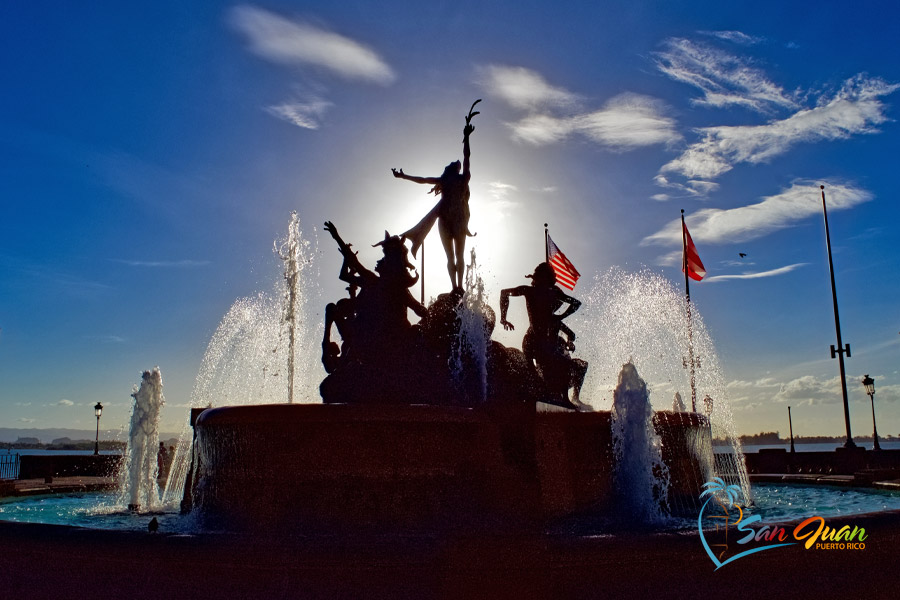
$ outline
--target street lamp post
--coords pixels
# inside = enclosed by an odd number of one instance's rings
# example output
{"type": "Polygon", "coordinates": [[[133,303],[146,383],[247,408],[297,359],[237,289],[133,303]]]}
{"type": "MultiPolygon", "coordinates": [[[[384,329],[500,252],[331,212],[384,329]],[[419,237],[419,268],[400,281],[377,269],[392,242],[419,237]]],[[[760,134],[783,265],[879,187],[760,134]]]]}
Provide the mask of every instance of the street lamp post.
{"type": "Polygon", "coordinates": [[[867,373],[862,380],[862,382],[871,401],[873,421],[873,450],[881,450],[878,438],[874,407],[874,395],[875,391],[874,380],[867,373]]]}
{"type": "Polygon", "coordinates": [[[94,409],[97,422],[97,425],[95,441],[95,448],[94,455],[99,455],[99,423],[103,408],[102,404],[99,402],[95,405],[94,409]]]}
{"type": "Polygon", "coordinates": [[[790,452],[795,454],[795,446],[793,433],[792,428],[791,408],[792,407],[788,406],[789,421],[790,439],[790,452]]]}
{"type": "Polygon", "coordinates": [[[820,185],[822,199],[827,251],[831,281],[836,334],[837,340],[837,348],[832,344],[831,349],[831,359],[838,358],[841,383],[846,432],[845,448],[856,448],[851,432],[848,395],[847,391],[844,360],[844,355],[851,357],[849,342],[845,347],[842,341],[838,309],[834,272],[825,198],[824,185],[820,185]]]}

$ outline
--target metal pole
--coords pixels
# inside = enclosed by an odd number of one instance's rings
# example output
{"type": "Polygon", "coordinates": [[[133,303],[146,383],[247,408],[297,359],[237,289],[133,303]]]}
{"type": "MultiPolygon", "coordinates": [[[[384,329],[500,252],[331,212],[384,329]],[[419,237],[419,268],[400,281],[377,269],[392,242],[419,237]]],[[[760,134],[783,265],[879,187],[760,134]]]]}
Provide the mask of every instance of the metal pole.
{"type": "Polygon", "coordinates": [[[844,361],[844,353],[848,358],[851,356],[849,343],[845,347],[842,342],[834,273],[832,255],[825,197],[824,185],[820,185],[821,190],[826,239],[826,243],[831,282],[837,342],[837,349],[831,345],[831,359],[838,358],[845,420],[846,436],[845,448],[855,448],[856,444],[853,441],[851,432],[849,406],[844,361]]]}
{"type": "Polygon", "coordinates": [[[99,453],[99,425],[100,415],[97,415],[96,420],[97,421],[95,441],[95,448],[94,455],[98,455],[99,453]]]}
{"type": "Polygon", "coordinates": [[[549,242],[548,223],[544,223],[545,231],[545,262],[549,262],[550,259],[549,254],[549,242]]]}
{"type": "Polygon", "coordinates": [[[424,289],[425,277],[425,245],[424,240],[421,247],[421,298],[421,302],[424,306],[425,300],[425,293],[424,289]]]}
{"type": "Polygon", "coordinates": [[[683,269],[685,276],[686,304],[688,333],[688,357],[690,372],[690,378],[691,398],[692,412],[696,412],[696,391],[695,362],[693,353],[692,334],[692,322],[691,307],[689,289],[689,270],[687,262],[686,245],[686,237],[685,232],[686,228],[684,218],[684,209],[681,209],[683,252],[683,269]]]}
{"type": "Polygon", "coordinates": [[[795,454],[795,449],[794,438],[792,430],[791,408],[792,407],[788,406],[789,419],[790,439],[790,452],[795,454]]]}
{"type": "Polygon", "coordinates": [[[881,450],[878,438],[874,407],[874,392],[869,394],[871,402],[872,409],[873,425],[873,450],[881,450]]]}

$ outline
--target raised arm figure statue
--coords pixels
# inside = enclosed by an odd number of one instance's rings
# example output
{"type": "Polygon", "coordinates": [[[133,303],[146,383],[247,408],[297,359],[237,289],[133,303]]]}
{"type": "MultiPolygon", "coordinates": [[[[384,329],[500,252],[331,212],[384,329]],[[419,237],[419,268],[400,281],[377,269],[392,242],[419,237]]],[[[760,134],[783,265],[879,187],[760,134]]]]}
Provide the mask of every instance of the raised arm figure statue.
{"type": "Polygon", "coordinates": [[[533,283],[501,290],[500,303],[500,322],[506,330],[513,330],[515,326],[507,320],[510,296],[524,296],[530,325],[523,339],[523,351],[529,364],[535,363],[551,395],[552,403],[571,408],[578,408],[568,399],[568,389],[573,388],[572,400],[579,403],[579,394],[588,366],[585,361],[570,356],[569,352],[574,350],[574,332],[562,321],[580,308],[581,302],[565,293],[556,285],[556,276],[550,264],[545,262],[538,265],[530,277],[533,283]],[[564,304],[568,306],[561,314],[556,313],[564,304]],[[561,337],[561,332],[567,339],[561,337]]]}
{"type": "MultiPolygon", "coordinates": [[[[424,317],[428,311],[410,294],[409,289],[419,278],[408,273],[412,267],[407,258],[407,250],[398,236],[391,236],[386,231],[384,240],[374,245],[382,247],[383,257],[377,261],[374,272],[363,266],[350,246],[342,239],[333,223],[327,221],[324,228],[337,242],[344,259],[339,278],[350,285],[351,301],[326,307],[326,328],[323,343],[323,363],[328,371],[334,370],[337,361],[337,351],[331,344],[330,332],[332,323],[337,325],[341,336],[347,335],[350,339],[344,338],[345,346],[351,347],[354,360],[366,362],[388,357],[403,340],[410,327],[407,315],[408,308],[412,310],[420,317],[424,317]]],[[[341,359],[346,354],[341,350],[341,359]]]]}
{"type": "Polygon", "coordinates": [[[464,256],[466,237],[474,235],[468,229],[470,213],[469,207],[470,155],[470,147],[469,138],[475,127],[471,123],[472,118],[480,112],[473,110],[481,100],[474,101],[467,117],[463,132],[463,162],[455,161],[446,166],[440,177],[419,177],[405,174],[402,169],[392,169],[394,177],[422,184],[429,184],[433,186],[430,192],[441,196],[439,202],[417,225],[400,235],[412,241],[412,252],[414,257],[437,219],[439,232],[447,259],[447,267],[453,288],[461,290],[463,286],[464,266],[464,256]]]}

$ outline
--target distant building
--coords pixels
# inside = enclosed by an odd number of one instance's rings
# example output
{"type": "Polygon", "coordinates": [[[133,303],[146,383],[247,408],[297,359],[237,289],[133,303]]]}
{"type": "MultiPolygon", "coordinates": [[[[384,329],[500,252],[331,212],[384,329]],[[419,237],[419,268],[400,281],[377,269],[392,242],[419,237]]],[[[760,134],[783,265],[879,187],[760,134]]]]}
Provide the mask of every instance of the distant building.
{"type": "Polygon", "coordinates": [[[41,444],[40,439],[33,437],[19,437],[16,442],[17,445],[24,445],[41,444]]]}
{"type": "Polygon", "coordinates": [[[61,438],[55,439],[50,443],[53,445],[57,445],[68,444],[73,443],[71,439],[67,437],[63,437],[61,438]]]}

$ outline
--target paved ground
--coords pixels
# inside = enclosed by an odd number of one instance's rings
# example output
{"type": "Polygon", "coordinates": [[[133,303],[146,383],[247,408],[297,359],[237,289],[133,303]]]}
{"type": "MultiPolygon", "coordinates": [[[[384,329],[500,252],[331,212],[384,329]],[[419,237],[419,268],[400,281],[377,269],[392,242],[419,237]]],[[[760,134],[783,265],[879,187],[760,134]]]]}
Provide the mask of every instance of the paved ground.
{"type": "MultiPolygon", "coordinates": [[[[0,522],[0,597],[19,600],[94,596],[207,600],[215,598],[455,598],[693,598],[705,595],[727,598],[817,598],[897,598],[900,587],[900,511],[827,520],[830,527],[848,524],[866,529],[865,550],[807,550],[799,545],[774,549],[747,556],[716,570],[696,533],[663,534],[633,533],[608,536],[477,534],[458,533],[452,536],[312,537],[279,538],[221,534],[192,535],[91,530],[59,526],[0,522]]],[[[41,493],[110,486],[108,478],[59,478],[48,484],[41,480],[15,482],[16,493],[41,493]]]]}
{"type": "Polygon", "coordinates": [[[195,536],[90,530],[57,526],[0,522],[0,597],[14,599],[83,597],[195,599],[230,598],[556,598],[696,598],[702,595],[731,599],[748,598],[896,598],[900,580],[896,557],[900,548],[900,511],[829,521],[829,525],[850,524],[865,528],[868,535],[865,550],[807,550],[799,545],[765,551],[745,557],[716,570],[695,534],[626,534],[614,536],[463,534],[440,537],[278,538],[207,534],[195,536]]]}

